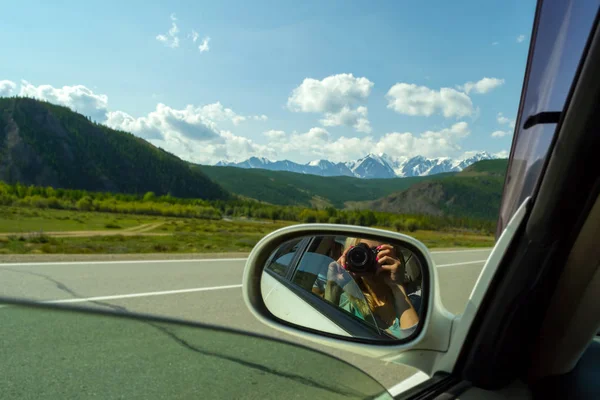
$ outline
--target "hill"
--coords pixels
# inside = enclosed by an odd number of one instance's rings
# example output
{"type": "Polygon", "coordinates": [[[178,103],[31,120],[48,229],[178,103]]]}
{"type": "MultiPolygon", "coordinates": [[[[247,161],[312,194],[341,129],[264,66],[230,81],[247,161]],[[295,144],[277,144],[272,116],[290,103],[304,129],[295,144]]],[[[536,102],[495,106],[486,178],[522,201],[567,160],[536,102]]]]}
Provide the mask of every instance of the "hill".
{"type": "MultiPolygon", "coordinates": [[[[373,200],[410,187],[416,183],[438,178],[441,175],[420,177],[381,179],[365,179],[341,176],[333,177],[327,177],[283,171],[273,171],[261,169],[245,169],[233,167],[197,165],[196,167],[213,180],[217,182],[229,191],[241,196],[279,205],[295,205],[323,207],[328,206],[342,208],[349,203],[359,201],[373,200]]],[[[450,176],[455,173],[450,173],[443,176],[450,176]]]]}
{"type": "Polygon", "coordinates": [[[143,193],[151,191],[158,195],[169,194],[183,198],[225,199],[231,197],[226,191],[188,163],[132,134],[115,130],[92,122],[82,115],[74,112],[67,108],[28,98],[0,98],[0,180],[10,183],[16,183],[95,191],[106,191],[122,193],[143,193]]]}
{"type": "Polygon", "coordinates": [[[459,176],[497,176],[504,177],[506,173],[508,166],[508,159],[495,159],[493,160],[484,160],[473,164],[466,168],[457,175],[459,176]]]}
{"type": "Polygon", "coordinates": [[[497,219],[501,199],[505,173],[508,163],[507,159],[481,161],[472,165],[454,176],[448,176],[418,183],[405,190],[390,195],[377,200],[355,204],[354,207],[376,211],[409,214],[425,214],[439,216],[468,217],[492,220],[497,219]]]}

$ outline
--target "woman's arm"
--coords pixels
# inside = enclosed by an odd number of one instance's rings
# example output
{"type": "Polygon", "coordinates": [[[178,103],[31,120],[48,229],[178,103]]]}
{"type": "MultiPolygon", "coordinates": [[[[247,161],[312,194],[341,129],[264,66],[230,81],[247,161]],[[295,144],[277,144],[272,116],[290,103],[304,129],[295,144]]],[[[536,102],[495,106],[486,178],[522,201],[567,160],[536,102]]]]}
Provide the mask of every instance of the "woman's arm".
{"type": "Polygon", "coordinates": [[[399,318],[400,324],[400,329],[408,329],[419,323],[419,319],[418,315],[407,296],[403,287],[399,284],[393,284],[389,286],[391,286],[392,292],[394,296],[395,304],[396,311],[399,318]]]}
{"type": "Polygon", "coordinates": [[[331,303],[335,305],[339,304],[341,294],[343,293],[343,288],[348,282],[350,278],[343,268],[340,264],[340,260],[337,262],[331,262],[328,267],[327,276],[327,281],[325,289],[324,298],[331,303]]]}
{"type": "Polygon", "coordinates": [[[404,277],[405,267],[402,262],[395,253],[395,249],[389,245],[382,245],[378,247],[378,254],[377,261],[380,267],[377,274],[385,273],[384,278],[387,285],[391,288],[394,298],[394,304],[400,323],[400,329],[406,329],[410,328],[419,323],[418,315],[407,296],[404,288],[402,284],[404,277]]]}

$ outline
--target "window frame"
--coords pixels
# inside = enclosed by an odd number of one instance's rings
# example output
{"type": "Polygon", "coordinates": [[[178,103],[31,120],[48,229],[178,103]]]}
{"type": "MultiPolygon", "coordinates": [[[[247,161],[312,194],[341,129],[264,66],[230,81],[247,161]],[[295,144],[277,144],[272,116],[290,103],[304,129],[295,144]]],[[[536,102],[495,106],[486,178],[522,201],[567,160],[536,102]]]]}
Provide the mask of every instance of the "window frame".
{"type": "Polygon", "coordinates": [[[289,264],[286,269],[285,274],[280,274],[275,271],[271,267],[274,263],[275,257],[279,258],[290,253],[280,254],[277,250],[272,253],[267,260],[264,270],[269,272],[273,272],[273,275],[276,275],[285,279],[289,279],[290,275],[290,271],[295,270],[295,267],[298,262],[299,258],[298,254],[303,253],[306,247],[306,243],[310,238],[301,238],[297,244],[298,247],[291,259],[289,264]]]}

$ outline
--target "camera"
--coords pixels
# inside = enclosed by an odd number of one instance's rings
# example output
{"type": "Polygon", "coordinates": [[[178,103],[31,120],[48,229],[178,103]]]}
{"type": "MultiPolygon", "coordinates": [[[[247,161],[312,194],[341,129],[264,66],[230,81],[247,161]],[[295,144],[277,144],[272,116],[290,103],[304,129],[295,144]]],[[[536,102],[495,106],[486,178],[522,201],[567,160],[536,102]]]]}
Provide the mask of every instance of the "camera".
{"type": "Polygon", "coordinates": [[[374,274],[376,271],[376,259],[378,251],[376,248],[371,248],[364,243],[360,243],[349,250],[346,255],[346,265],[349,271],[359,274],[374,274]]]}

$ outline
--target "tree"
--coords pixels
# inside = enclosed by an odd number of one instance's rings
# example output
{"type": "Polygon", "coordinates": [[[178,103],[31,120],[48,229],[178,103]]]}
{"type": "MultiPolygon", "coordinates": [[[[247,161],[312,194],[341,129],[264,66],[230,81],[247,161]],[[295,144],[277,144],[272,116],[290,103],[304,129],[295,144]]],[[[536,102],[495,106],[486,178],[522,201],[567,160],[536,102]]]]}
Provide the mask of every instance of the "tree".
{"type": "Polygon", "coordinates": [[[144,195],[143,200],[145,202],[151,202],[155,201],[156,197],[155,193],[150,191],[144,195]]]}
{"type": "Polygon", "coordinates": [[[89,196],[85,196],[81,198],[81,199],[77,201],[77,208],[82,211],[90,211],[92,208],[93,203],[91,198],[89,196]]]}

